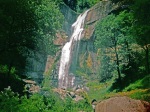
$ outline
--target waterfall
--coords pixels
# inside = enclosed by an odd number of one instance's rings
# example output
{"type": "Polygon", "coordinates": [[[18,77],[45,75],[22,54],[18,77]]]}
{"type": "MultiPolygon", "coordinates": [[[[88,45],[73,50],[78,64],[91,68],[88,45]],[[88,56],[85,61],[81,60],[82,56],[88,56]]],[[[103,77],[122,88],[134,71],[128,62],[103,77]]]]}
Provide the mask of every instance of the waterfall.
{"type": "Polygon", "coordinates": [[[71,60],[72,52],[74,46],[73,45],[75,41],[80,41],[80,40],[82,37],[82,32],[84,29],[84,23],[86,16],[88,12],[88,10],[82,14],[79,15],[75,23],[72,24],[73,32],[69,42],[66,43],[62,49],[61,59],[60,60],[60,64],[58,78],[58,87],[60,88],[64,88],[65,90],[68,86],[68,84],[71,84],[73,87],[74,83],[75,77],[71,76],[73,75],[69,76],[69,69],[71,60]]]}

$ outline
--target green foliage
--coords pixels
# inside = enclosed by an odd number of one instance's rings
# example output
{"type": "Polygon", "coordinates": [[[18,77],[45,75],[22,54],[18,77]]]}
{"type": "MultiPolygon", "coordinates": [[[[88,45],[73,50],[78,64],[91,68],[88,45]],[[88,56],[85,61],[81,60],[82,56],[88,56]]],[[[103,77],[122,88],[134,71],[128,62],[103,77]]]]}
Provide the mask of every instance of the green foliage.
{"type": "Polygon", "coordinates": [[[82,12],[90,8],[100,1],[101,0],[78,0],[77,5],[77,12],[81,13],[82,12]]]}
{"type": "Polygon", "coordinates": [[[47,92],[49,93],[44,94],[44,96],[39,94],[35,94],[31,96],[28,98],[25,96],[19,97],[19,95],[15,93],[9,88],[6,89],[0,93],[0,101],[1,101],[0,105],[1,109],[0,111],[3,112],[75,112],[83,110],[81,111],[91,112],[92,110],[92,109],[89,103],[85,100],[83,100],[79,102],[75,102],[71,99],[70,98],[66,98],[65,100],[60,99],[57,95],[52,92],[47,92]]]}
{"type": "MultiPolygon", "coordinates": [[[[6,65],[2,66],[4,65],[0,65],[0,73],[2,73],[7,74],[9,70],[8,66],[6,65]]],[[[11,74],[15,75],[16,72],[17,74],[17,69],[16,71],[15,67],[12,67],[10,71],[10,75],[11,74]]],[[[16,76],[16,77],[17,77],[18,76],[16,76]]]]}
{"type": "Polygon", "coordinates": [[[150,9],[149,4],[150,6],[150,2],[149,0],[145,0],[141,1],[140,0],[136,0],[134,5],[133,6],[132,10],[134,11],[134,17],[136,21],[135,20],[134,29],[134,37],[137,43],[144,49],[145,53],[145,67],[147,71],[147,73],[150,73],[149,57],[149,48],[150,40],[149,36],[150,30],[150,23],[149,21],[150,17],[149,12],[150,14],[150,9]]]}
{"type": "Polygon", "coordinates": [[[129,51],[130,45],[132,38],[131,32],[133,21],[133,17],[132,13],[126,12],[128,11],[124,11],[119,14],[120,15],[115,15],[113,14],[109,15],[105,18],[97,23],[96,29],[95,34],[96,32],[95,46],[99,51],[99,55],[101,64],[100,69],[99,68],[101,80],[109,78],[113,76],[113,72],[116,70],[118,73],[118,80],[121,84],[121,67],[130,62],[130,56],[131,52],[129,51]]]}
{"type": "Polygon", "coordinates": [[[13,65],[19,72],[23,72],[24,67],[25,69],[26,58],[29,53],[29,50],[31,50],[35,49],[35,43],[36,39],[35,38],[35,34],[34,30],[36,29],[36,24],[35,19],[34,12],[33,8],[29,6],[28,0],[7,0],[3,1],[0,1],[0,17],[1,15],[0,22],[1,26],[0,27],[0,53],[1,51],[0,58],[0,63],[3,65],[7,65],[10,70],[13,65]]]}
{"type": "Polygon", "coordinates": [[[2,66],[1,64],[0,67],[0,73],[8,73],[8,66],[6,65],[2,66]]]}
{"type": "Polygon", "coordinates": [[[78,102],[76,102],[69,98],[68,97],[65,101],[65,107],[64,112],[75,112],[82,111],[91,112],[92,111],[92,107],[91,106],[87,101],[86,99],[84,100],[82,100],[78,102]]]}
{"type": "MultiPolygon", "coordinates": [[[[18,78],[23,78],[22,75],[24,72],[25,68],[29,63],[27,62],[27,58],[38,52],[40,54],[46,55],[49,54],[55,55],[57,48],[53,43],[57,30],[61,29],[61,28],[63,21],[63,17],[59,10],[59,9],[55,2],[59,2],[58,1],[48,0],[41,0],[37,1],[33,0],[6,0],[4,1],[0,1],[0,17],[1,15],[0,22],[0,65],[1,65],[0,69],[1,85],[0,90],[1,90],[9,85],[13,86],[12,88],[14,91],[14,85],[18,84],[18,85],[22,86],[23,85],[19,83],[22,81],[18,78]]],[[[22,88],[24,87],[19,87],[22,88]]],[[[16,88],[15,91],[17,90],[16,88]]]]}
{"type": "Polygon", "coordinates": [[[1,19],[0,24],[1,24],[0,29],[0,45],[1,43],[0,50],[1,54],[0,56],[0,60],[1,64],[3,64],[7,65],[11,67],[13,66],[18,70],[23,71],[24,68],[26,64],[26,58],[30,53],[32,51],[36,49],[36,50],[41,51],[49,53],[48,54],[57,52],[56,51],[56,46],[54,46],[53,41],[57,30],[60,29],[63,21],[63,17],[59,10],[58,6],[51,0],[34,1],[34,0],[30,1],[30,0],[6,0],[0,2],[1,5],[0,10],[1,19]]]}
{"type": "Polygon", "coordinates": [[[38,42],[37,47],[38,45],[38,50],[39,50],[44,53],[47,54],[55,55],[56,51],[58,50],[56,46],[53,44],[53,40],[54,42],[56,32],[61,29],[64,17],[63,16],[59,10],[59,7],[51,0],[43,0],[39,3],[41,4],[34,2],[36,3],[33,3],[33,5],[36,4],[37,6],[35,8],[35,12],[37,19],[38,30],[37,31],[38,42]]]}
{"type": "Polygon", "coordinates": [[[1,112],[54,112],[58,111],[59,112],[62,105],[61,104],[61,100],[60,100],[57,98],[52,94],[50,96],[46,97],[42,96],[43,95],[35,94],[33,95],[29,98],[25,97],[27,96],[23,96],[20,98],[18,94],[14,93],[10,88],[5,89],[3,92],[0,93],[0,98],[1,104],[0,102],[1,112]]]}
{"type": "Polygon", "coordinates": [[[18,111],[22,112],[20,111],[25,112],[32,112],[30,111],[35,112],[46,112],[47,110],[45,103],[44,105],[43,97],[37,94],[38,95],[34,94],[36,95],[31,96],[28,100],[27,97],[22,97],[21,99],[21,103],[18,107],[20,108],[16,111],[20,112],[18,111]]]}
{"type": "Polygon", "coordinates": [[[77,70],[76,72],[76,76],[87,78],[87,74],[86,74],[80,70],[81,71],[77,70]]]}
{"type": "Polygon", "coordinates": [[[150,76],[148,75],[144,77],[145,78],[140,79],[135,82],[130,84],[130,85],[123,90],[128,91],[138,89],[144,89],[142,88],[146,89],[150,88],[150,76]]]}
{"type": "Polygon", "coordinates": [[[18,94],[15,94],[15,93],[11,91],[10,87],[6,89],[2,92],[0,92],[0,99],[1,103],[0,104],[1,110],[0,111],[3,112],[13,112],[17,110],[18,110],[19,99],[18,94]]]}
{"type": "Polygon", "coordinates": [[[116,79],[112,86],[112,88],[120,89],[118,90],[122,89],[137,80],[144,77],[145,71],[149,71],[149,40],[148,35],[149,25],[148,27],[149,22],[146,23],[148,24],[143,23],[144,18],[143,13],[146,14],[146,10],[145,9],[141,9],[141,5],[138,4],[141,3],[143,7],[144,6],[150,2],[146,1],[147,0],[141,2],[137,1],[137,2],[134,6],[137,8],[133,8],[135,12],[131,12],[125,11],[121,12],[117,15],[112,14],[107,16],[107,17],[97,23],[96,30],[96,34],[95,47],[97,48],[100,62],[101,62],[101,65],[99,69],[100,78],[102,78],[100,80],[104,79],[104,81],[110,77],[114,75],[115,71],[119,72],[118,73],[118,79],[116,79]],[[143,52],[141,52],[139,47],[137,47],[138,51],[135,51],[134,44],[138,44],[142,46],[145,52],[145,58],[144,60],[143,52]],[[139,14],[136,9],[142,10],[139,14]],[[142,63],[138,60],[143,60],[143,62],[142,63]],[[120,83],[120,79],[123,82],[125,83],[120,83]],[[145,63],[145,67],[143,66],[145,63]],[[118,86],[122,86],[121,88],[118,86]],[[145,27],[145,29],[142,28],[145,27]],[[143,21],[142,19],[143,16],[143,21]]]}
{"type": "Polygon", "coordinates": [[[144,92],[139,90],[139,91],[134,93],[129,96],[134,99],[138,99],[150,102],[150,90],[146,91],[144,91],[144,92]]]}
{"type": "Polygon", "coordinates": [[[132,13],[128,13],[127,11],[124,11],[119,14],[120,15],[115,16],[114,14],[109,15],[101,21],[98,22],[96,28],[96,37],[95,44],[96,48],[106,48],[113,47],[115,43],[116,42],[117,42],[116,44],[118,45],[125,44],[125,41],[131,39],[129,38],[133,35],[130,34],[131,32],[132,25],[133,21],[133,17],[132,13]]]}
{"type": "Polygon", "coordinates": [[[21,94],[23,93],[24,87],[24,82],[20,79],[22,78],[17,75],[17,69],[16,71],[15,67],[11,67],[10,71],[9,68],[7,65],[2,66],[4,65],[0,65],[0,90],[2,90],[7,87],[10,86],[11,86],[11,88],[12,90],[21,94]],[[15,88],[19,85],[21,87],[17,88],[15,88]]]}
{"type": "Polygon", "coordinates": [[[104,83],[101,83],[97,80],[93,80],[95,81],[89,81],[87,85],[89,88],[90,89],[88,93],[88,96],[91,101],[94,99],[98,100],[102,100],[108,98],[107,96],[110,92],[109,89],[112,83],[112,81],[111,80],[103,82],[104,83]]]}
{"type": "MultiPolygon", "coordinates": [[[[145,74],[145,70],[149,71],[149,48],[150,40],[149,36],[150,30],[150,22],[149,7],[150,3],[149,0],[136,0],[132,8],[132,12],[125,11],[121,12],[117,15],[112,14],[108,16],[98,23],[96,27],[96,35],[95,46],[97,50],[101,50],[98,52],[100,63],[99,74],[100,74],[99,78],[104,83],[94,82],[93,80],[86,85],[90,88],[89,95],[82,93],[85,99],[79,102],[76,102],[69,98],[62,100],[56,95],[52,92],[48,92],[43,90],[46,94],[42,95],[38,94],[35,94],[29,97],[23,96],[22,97],[12,91],[22,93],[24,84],[21,79],[20,73],[22,74],[26,65],[26,58],[30,55],[31,51],[37,51],[46,55],[49,54],[54,55],[57,51],[57,47],[52,43],[55,38],[55,33],[62,27],[63,17],[59,10],[58,5],[60,5],[62,1],[60,0],[37,0],[39,1],[31,0],[4,0],[0,2],[0,63],[0,90],[10,85],[12,89],[8,88],[1,92],[0,93],[0,111],[3,112],[67,112],[73,112],[82,111],[91,112],[92,110],[90,103],[90,100],[95,99],[105,99],[109,93],[109,89],[112,84],[112,80],[114,81],[113,86],[114,91],[118,91],[120,84],[118,80],[113,80],[114,76],[116,75],[117,67],[120,69],[121,74],[122,88],[125,92],[130,93],[130,97],[144,100],[149,101],[150,97],[149,95],[150,91],[150,76],[145,74]],[[145,57],[143,56],[144,52],[132,47],[135,43],[139,45],[144,49],[145,53],[145,57]],[[113,78],[108,81],[107,78],[113,78]],[[136,89],[140,90],[135,92],[136,89]],[[116,63],[118,60],[118,64],[116,63]]],[[[81,12],[92,6],[100,0],[69,0],[64,0],[73,10],[77,10],[77,12],[81,12]]],[[[87,78],[88,80],[88,75],[84,73],[90,72],[87,69],[91,67],[92,61],[90,55],[89,55],[84,63],[83,68],[85,69],[76,71],[76,73],[87,78]]],[[[45,88],[49,86],[49,77],[45,77],[46,79],[44,84],[45,88]]],[[[129,0],[125,0],[127,4],[129,0]]],[[[49,90],[52,88],[48,88],[49,90]]],[[[119,0],[112,0],[115,1],[119,0]]]]}

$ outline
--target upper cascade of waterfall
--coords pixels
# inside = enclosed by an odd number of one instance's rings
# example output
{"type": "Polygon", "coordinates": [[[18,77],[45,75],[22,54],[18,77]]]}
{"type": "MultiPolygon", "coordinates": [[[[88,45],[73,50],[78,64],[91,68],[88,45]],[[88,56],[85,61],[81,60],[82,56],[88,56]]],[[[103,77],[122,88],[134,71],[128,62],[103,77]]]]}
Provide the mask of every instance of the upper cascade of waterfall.
{"type": "Polygon", "coordinates": [[[73,32],[69,42],[66,43],[63,48],[62,51],[60,62],[59,72],[58,77],[58,87],[61,88],[67,88],[69,82],[68,81],[69,69],[70,65],[71,53],[72,48],[73,50],[73,45],[74,41],[79,41],[81,38],[82,31],[84,30],[84,24],[86,16],[88,12],[88,10],[86,11],[82,14],[79,15],[76,22],[74,24],[73,22],[72,29],[73,27],[73,32]]]}
{"type": "Polygon", "coordinates": [[[83,26],[84,28],[84,24],[85,18],[87,14],[88,10],[84,13],[83,12],[83,16],[81,13],[77,19],[78,20],[74,23],[73,24],[72,26],[74,29],[71,39],[72,39],[72,38],[76,40],[80,40],[81,39],[81,35],[80,35],[84,29],[83,26]]]}

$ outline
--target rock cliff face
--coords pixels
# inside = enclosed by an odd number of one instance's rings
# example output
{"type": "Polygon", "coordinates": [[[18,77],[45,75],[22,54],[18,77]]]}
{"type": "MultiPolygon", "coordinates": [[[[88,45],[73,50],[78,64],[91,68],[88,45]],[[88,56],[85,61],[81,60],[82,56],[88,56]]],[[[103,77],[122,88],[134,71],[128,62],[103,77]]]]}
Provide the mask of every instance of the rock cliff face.
{"type": "MultiPolygon", "coordinates": [[[[73,43],[74,49],[71,51],[72,55],[71,59],[72,59],[68,73],[69,74],[68,76],[68,82],[70,82],[69,79],[71,80],[73,78],[69,78],[70,77],[75,76],[75,81],[74,83],[76,86],[79,85],[83,86],[86,81],[85,77],[85,74],[94,76],[94,74],[96,74],[98,64],[96,59],[96,55],[94,47],[94,41],[95,37],[94,34],[95,26],[97,21],[100,20],[110,13],[112,10],[112,3],[109,1],[101,1],[89,10],[86,17],[84,25],[84,29],[82,32],[81,37],[82,37],[81,41],[76,41],[78,42],[73,43]]],[[[65,23],[64,21],[63,30],[66,32],[64,33],[59,33],[55,36],[57,36],[57,39],[53,42],[57,45],[61,45],[60,46],[61,49],[66,41],[67,42],[71,36],[73,30],[72,29],[72,25],[75,21],[78,15],[70,9],[69,8],[68,6],[64,5],[61,6],[61,11],[63,14],[65,18],[65,23]]],[[[59,65],[60,62],[58,61],[56,65],[57,65],[56,68],[52,71],[54,71],[51,75],[52,77],[57,78],[59,65]]],[[[53,64],[51,60],[51,64],[47,62],[46,66],[47,65],[50,67],[46,67],[46,72],[47,70],[47,69],[51,69],[50,66],[52,64],[53,64]]],[[[53,79],[52,78],[52,82],[54,81],[54,82],[58,79],[53,79]]],[[[54,60],[57,58],[56,56],[54,60]]],[[[57,56],[60,56],[60,52],[59,55],[57,56]]],[[[52,85],[56,85],[56,82],[55,84],[52,85]]]]}
{"type": "Polygon", "coordinates": [[[85,30],[84,35],[84,39],[90,39],[93,35],[95,27],[95,25],[97,21],[102,19],[112,11],[112,3],[109,1],[102,1],[100,2],[94,6],[90,9],[86,19],[85,30]]]}
{"type": "Polygon", "coordinates": [[[72,24],[76,21],[76,19],[79,14],[76,13],[67,6],[68,5],[62,4],[60,7],[60,9],[62,13],[63,14],[65,19],[63,25],[63,29],[69,38],[70,36],[71,38],[72,31],[71,26],[72,28],[72,24]]]}
{"type": "MultiPolygon", "coordinates": [[[[95,37],[94,34],[95,26],[97,21],[100,20],[110,13],[112,10],[112,3],[109,1],[101,1],[89,10],[86,18],[84,26],[84,30],[82,33],[82,37],[83,37],[81,41],[73,44],[79,44],[77,45],[73,45],[75,46],[72,52],[72,60],[69,71],[69,74],[77,76],[76,77],[76,84],[74,85],[81,85],[79,84],[83,83],[83,80],[85,80],[80,78],[84,76],[84,74],[91,75],[95,76],[93,75],[96,73],[98,64],[96,59],[96,55],[94,47],[94,41],[95,37]]],[[[61,52],[60,50],[54,57],[49,56],[45,56],[41,54],[38,54],[38,59],[28,59],[32,61],[32,65],[31,66],[27,68],[27,75],[34,79],[36,82],[41,83],[41,82],[43,78],[43,74],[46,73],[47,75],[51,75],[52,79],[51,77],[52,83],[54,79],[55,84],[53,85],[57,85],[56,79],[58,76],[59,60],[61,52]],[[54,65],[55,63],[55,67],[54,69],[54,65]],[[46,61],[47,59],[47,63],[46,61]]],[[[78,15],[67,6],[65,5],[61,5],[60,7],[63,14],[65,18],[65,21],[63,25],[63,30],[65,31],[61,31],[56,34],[56,40],[54,40],[55,45],[59,46],[61,50],[62,46],[63,48],[64,43],[68,41],[71,36],[72,32],[72,28],[71,27],[72,25],[75,21],[78,15]]]]}
{"type": "MultiPolygon", "coordinates": [[[[76,81],[76,85],[77,85],[82,83],[80,79],[84,76],[84,74],[93,76],[94,78],[94,74],[96,74],[98,64],[97,61],[97,56],[94,47],[94,40],[95,38],[94,33],[96,22],[102,19],[109,14],[112,10],[112,3],[109,1],[101,1],[90,9],[89,10],[85,21],[84,30],[82,33],[83,37],[80,42],[76,43],[77,44],[74,50],[73,51],[72,60],[73,58],[70,68],[70,74],[73,74],[78,77],[76,81]]],[[[85,79],[83,77],[82,81],[85,79]]]]}
{"type": "Polygon", "coordinates": [[[25,75],[32,79],[32,80],[36,81],[37,84],[41,84],[41,83],[43,79],[43,74],[45,69],[45,65],[47,56],[46,56],[43,54],[35,53],[37,54],[33,55],[26,60],[30,63],[29,64],[26,68],[26,70],[25,75]]]}

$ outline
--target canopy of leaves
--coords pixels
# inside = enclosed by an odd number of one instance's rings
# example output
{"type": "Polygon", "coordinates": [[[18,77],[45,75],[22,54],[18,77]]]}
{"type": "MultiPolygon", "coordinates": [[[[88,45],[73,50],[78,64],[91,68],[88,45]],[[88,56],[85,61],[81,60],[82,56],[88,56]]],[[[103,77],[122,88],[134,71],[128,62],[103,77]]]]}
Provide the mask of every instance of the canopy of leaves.
{"type": "Polygon", "coordinates": [[[108,79],[118,72],[118,77],[121,81],[121,67],[129,63],[130,59],[130,52],[129,50],[130,46],[129,46],[132,41],[132,35],[133,19],[133,14],[129,12],[125,11],[119,13],[119,15],[115,15],[113,14],[109,15],[105,18],[97,23],[95,34],[96,34],[95,45],[95,46],[99,51],[99,55],[101,64],[99,69],[100,73],[101,80],[106,79],[108,79]]]}
{"type": "Polygon", "coordinates": [[[36,35],[38,39],[38,44],[37,44],[39,49],[37,50],[41,49],[39,50],[45,54],[49,54],[54,55],[56,53],[57,49],[57,47],[53,44],[53,40],[54,42],[56,32],[61,29],[64,17],[63,16],[60,11],[58,6],[51,0],[41,0],[41,3],[40,4],[32,2],[34,3],[32,5],[36,4],[35,11],[37,21],[36,21],[38,26],[37,35],[36,35]]]}
{"type": "Polygon", "coordinates": [[[91,7],[100,1],[102,0],[63,0],[63,2],[67,5],[73,10],[80,13],[87,9],[91,7]]]}
{"type": "Polygon", "coordinates": [[[0,1],[0,17],[1,15],[0,22],[0,63],[3,64],[10,66],[11,65],[15,66],[18,69],[23,69],[25,64],[25,57],[29,52],[29,50],[33,50],[35,47],[35,41],[36,43],[35,34],[35,30],[37,27],[35,20],[35,17],[33,8],[30,7],[27,0],[7,0],[3,1],[0,1]]]}
{"type": "MultiPolygon", "coordinates": [[[[142,0],[131,1],[125,0],[124,3],[130,4],[130,5],[128,12],[126,11],[121,12],[120,14],[116,15],[113,14],[109,15],[101,21],[97,23],[96,30],[96,35],[95,46],[100,52],[101,53],[99,56],[103,65],[101,62],[101,72],[105,69],[103,73],[104,74],[105,73],[106,75],[106,71],[109,71],[105,68],[107,65],[107,68],[110,67],[108,63],[110,63],[111,62],[107,60],[103,61],[107,56],[112,57],[109,55],[105,55],[109,52],[110,54],[110,51],[106,52],[104,52],[104,49],[108,48],[112,48],[113,49],[115,45],[117,45],[117,51],[119,58],[119,67],[124,75],[122,78],[122,81],[126,81],[128,83],[124,83],[124,86],[126,86],[130,83],[140,78],[145,76],[145,73],[149,73],[149,50],[150,40],[149,36],[150,32],[150,24],[149,20],[150,18],[149,14],[150,9],[149,8],[150,2],[149,0],[145,0],[141,1],[142,0]],[[134,45],[139,46],[136,48],[134,48],[134,45]],[[145,49],[142,52],[141,48],[145,49]],[[134,72],[139,71],[138,74],[134,72]],[[141,62],[138,62],[140,58],[141,62]],[[130,3],[132,2],[132,7],[130,3]],[[126,60],[127,61],[122,61],[122,60],[126,60]],[[103,49],[103,50],[99,50],[101,49],[103,49]]],[[[119,82],[118,84],[114,85],[115,87],[119,86],[119,82]]],[[[112,53],[113,50],[111,50],[111,53],[112,53]]],[[[118,1],[116,0],[116,2],[120,2],[118,1]]]]}
{"type": "MultiPolygon", "coordinates": [[[[25,58],[28,54],[30,50],[34,50],[37,46],[36,46],[38,39],[42,39],[41,43],[40,44],[46,45],[44,46],[50,48],[52,47],[47,45],[53,45],[52,43],[54,38],[54,34],[55,34],[57,29],[60,29],[62,22],[63,17],[58,8],[52,1],[46,0],[37,2],[25,0],[6,0],[4,1],[0,1],[1,2],[0,13],[1,17],[0,24],[0,52],[1,52],[0,59],[1,64],[12,65],[20,68],[22,67],[23,68],[25,64],[25,58]]],[[[49,51],[54,52],[54,48],[49,51]]]]}
{"type": "Polygon", "coordinates": [[[146,45],[150,43],[150,36],[149,38],[150,30],[150,7],[149,8],[150,4],[150,1],[148,0],[136,0],[135,3],[132,8],[134,12],[134,18],[136,19],[135,23],[134,32],[136,40],[138,43],[139,44],[142,46],[146,45]]]}
{"type": "Polygon", "coordinates": [[[120,45],[124,43],[127,40],[131,40],[132,34],[131,36],[131,32],[133,21],[133,17],[132,13],[129,13],[125,11],[124,11],[119,14],[120,15],[115,16],[114,14],[109,15],[101,21],[98,22],[96,28],[96,37],[95,44],[96,48],[104,48],[113,47],[115,43],[116,41],[119,46],[120,43],[120,45]]]}
{"type": "Polygon", "coordinates": [[[4,1],[0,1],[0,64],[2,68],[6,66],[6,71],[2,71],[4,70],[3,68],[0,72],[0,79],[4,84],[7,87],[10,82],[6,80],[9,80],[11,76],[9,75],[19,75],[23,73],[27,64],[28,64],[26,59],[34,52],[38,52],[42,54],[52,54],[56,53],[57,48],[56,47],[53,43],[53,41],[55,37],[55,33],[61,28],[63,21],[63,16],[59,10],[59,8],[55,3],[53,0],[37,0],[39,1],[33,0],[6,0],[4,1]],[[15,73],[11,73],[12,68],[16,69],[15,70],[15,73]]]}
{"type": "Polygon", "coordinates": [[[10,88],[6,88],[3,92],[0,92],[0,101],[1,101],[0,105],[1,109],[1,112],[75,112],[82,111],[91,112],[92,110],[92,109],[89,103],[85,100],[79,101],[78,103],[73,101],[71,98],[67,98],[63,100],[57,95],[52,92],[48,92],[47,94],[49,95],[45,95],[35,94],[28,98],[25,96],[19,97],[19,95],[13,92],[12,91],[10,88]]]}

